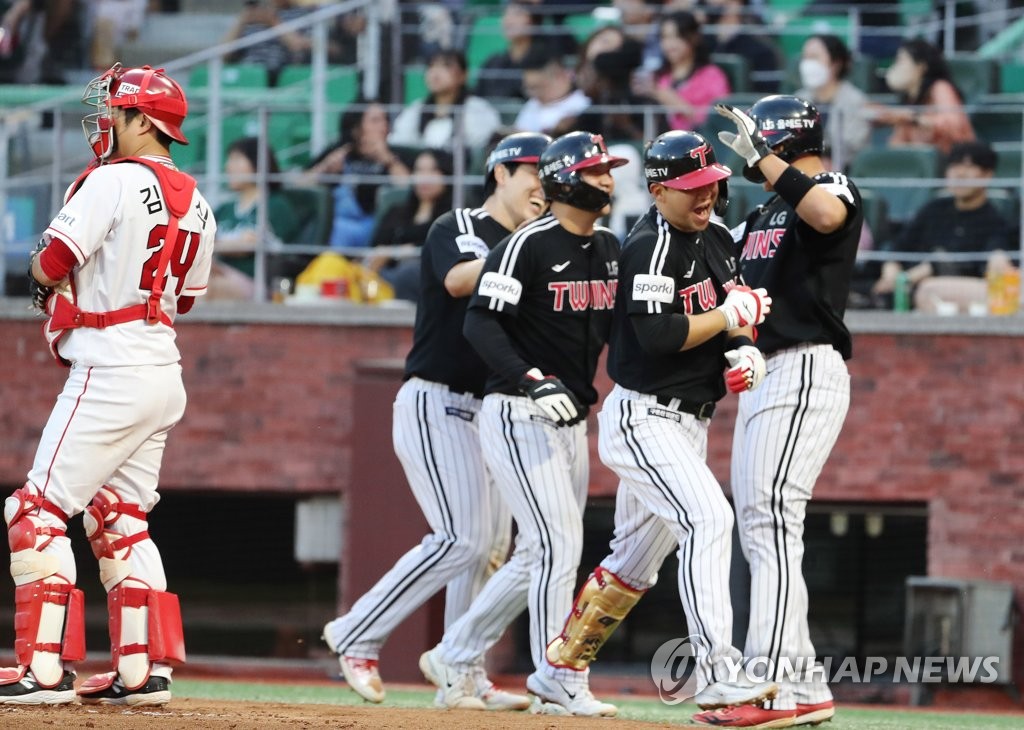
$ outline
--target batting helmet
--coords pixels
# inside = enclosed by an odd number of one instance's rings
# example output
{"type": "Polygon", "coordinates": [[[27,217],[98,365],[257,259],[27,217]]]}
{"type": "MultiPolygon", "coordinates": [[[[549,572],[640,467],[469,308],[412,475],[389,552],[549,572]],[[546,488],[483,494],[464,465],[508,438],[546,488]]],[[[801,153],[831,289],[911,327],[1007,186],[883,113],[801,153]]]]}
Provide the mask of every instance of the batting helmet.
{"type": "MultiPolygon", "coordinates": [[[[789,163],[805,155],[822,153],[824,146],[824,137],[820,113],[811,103],[794,96],[772,95],[763,98],[754,104],[747,113],[757,123],[757,129],[777,156],[789,163]]],[[[745,165],[743,171],[744,177],[753,182],[760,183],[765,181],[760,171],[745,165]]]]}
{"type": "Polygon", "coordinates": [[[602,137],[588,132],[576,131],[564,135],[554,140],[542,153],[539,159],[541,184],[546,197],[552,201],[562,202],[582,210],[598,212],[610,203],[611,198],[609,194],[584,182],[579,174],[583,170],[604,165],[609,169],[627,164],[629,160],[609,154],[602,137]]]}
{"type": "Polygon", "coordinates": [[[113,148],[113,126],[109,114],[113,107],[132,108],[138,109],[160,130],[179,143],[188,145],[188,140],[180,128],[188,112],[186,96],[180,85],[164,73],[163,69],[154,69],[149,66],[125,69],[116,63],[109,71],[89,82],[82,97],[83,103],[95,107],[97,111],[83,118],[83,130],[96,155],[102,159],[108,157],[113,148]]]}
{"type": "Polygon", "coordinates": [[[677,190],[692,190],[717,182],[719,195],[715,205],[715,212],[722,216],[728,203],[728,178],[731,174],[730,168],[717,162],[713,148],[700,133],[679,130],[662,134],[647,146],[644,153],[644,172],[648,183],[658,183],[677,190]]]}
{"type": "Polygon", "coordinates": [[[494,169],[499,164],[506,164],[516,162],[537,164],[541,154],[553,139],[546,134],[525,132],[511,134],[505,137],[498,142],[487,157],[485,167],[485,186],[494,185],[494,169]]]}

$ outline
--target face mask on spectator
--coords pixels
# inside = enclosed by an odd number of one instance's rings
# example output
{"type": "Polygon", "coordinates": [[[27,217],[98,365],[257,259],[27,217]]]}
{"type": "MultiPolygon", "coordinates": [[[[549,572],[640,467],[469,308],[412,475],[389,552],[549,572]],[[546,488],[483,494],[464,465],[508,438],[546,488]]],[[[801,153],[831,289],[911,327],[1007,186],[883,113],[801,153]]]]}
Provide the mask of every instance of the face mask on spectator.
{"type": "Polygon", "coordinates": [[[799,66],[799,72],[802,84],[806,89],[815,90],[821,88],[830,81],[830,73],[828,67],[819,60],[811,58],[805,58],[800,61],[799,66]]]}

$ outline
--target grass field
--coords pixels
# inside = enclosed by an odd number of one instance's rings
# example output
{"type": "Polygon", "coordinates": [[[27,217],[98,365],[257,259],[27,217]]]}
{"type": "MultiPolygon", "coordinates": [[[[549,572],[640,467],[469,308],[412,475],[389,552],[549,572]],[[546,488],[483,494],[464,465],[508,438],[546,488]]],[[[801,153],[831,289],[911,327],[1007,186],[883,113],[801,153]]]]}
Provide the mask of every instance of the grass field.
{"type": "MultiPolygon", "coordinates": [[[[943,712],[912,709],[853,707],[841,706],[834,721],[821,727],[825,730],[960,730],[1004,730],[1024,728],[1024,715],[943,712]]],[[[268,683],[248,683],[227,681],[175,679],[174,686],[175,696],[203,699],[302,704],[358,705],[364,703],[340,681],[336,686],[268,683]]],[[[649,722],[685,724],[696,708],[692,705],[665,706],[655,698],[614,698],[603,695],[602,699],[615,702],[619,706],[621,718],[649,722]]],[[[432,708],[433,691],[389,688],[386,705],[398,708],[432,708]]],[[[614,723],[610,721],[609,728],[614,728],[614,723]]]]}

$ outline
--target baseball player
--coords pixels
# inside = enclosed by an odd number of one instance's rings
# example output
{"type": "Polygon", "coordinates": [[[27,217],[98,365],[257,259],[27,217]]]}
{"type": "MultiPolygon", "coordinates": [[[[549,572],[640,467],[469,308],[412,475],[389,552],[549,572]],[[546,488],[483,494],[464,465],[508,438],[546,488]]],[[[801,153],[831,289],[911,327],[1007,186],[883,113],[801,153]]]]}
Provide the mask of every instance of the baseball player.
{"type": "MultiPolygon", "coordinates": [[[[592,384],[599,356],[607,340],[617,287],[618,240],[611,231],[595,224],[609,212],[614,183],[610,170],[627,162],[608,153],[601,137],[587,132],[573,132],[557,138],[540,156],[540,178],[552,211],[519,230],[490,252],[466,316],[464,333],[492,370],[480,415],[480,436],[485,462],[515,518],[519,530],[512,558],[493,575],[463,617],[447,629],[441,644],[422,656],[419,664],[426,677],[441,689],[443,704],[458,707],[467,668],[473,666],[523,608],[529,606],[531,654],[539,667],[548,636],[556,631],[570,607],[582,545],[582,515],[587,493],[589,467],[585,417],[598,396],[592,384]]],[[[558,695],[548,695],[546,687],[527,686],[543,700],[565,703],[575,715],[615,715],[615,707],[596,701],[586,688],[557,688],[558,695]]]]}
{"type": "MultiPolygon", "coordinates": [[[[432,531],[354,604],[349,612],[325,625],[324,639],[338,656],[344,678],[359,695],[372,702],[382,702],[385,696],[377,662],[381,646],[397,625],[446,584],[445,626],[463,614],[482,585],[494,551],[500,564],[508,553],[511,525],[510,514],[483,467],[478,418],[488,368],[461,334],[467,306],[489,250],[527,220],[536,217],[546,207],[537,173],[537,161],[552,138],[542,134],[518,133],[501,139],[486,162],[485,201],[481,208],[459,208],[444,214],[432,225],[422,251],[422,296],[416,313],[414,343],[406,361],[405,381],[394,403],[393,441],[410,485],[432,531]]],[[[470,709],[526,709],[530,699],[496,689],[487,677],[481,661],[473,666],[459,707],[470,709]]]]}
{"type": "Polygon", "coordinates": [[[742,248],[740,264],[743,277],[753,285],[770,288],[774,296],[773,314],[759,330],[757,345],[767,359],[767,375],[760,389],[740,395],[732,455],[731,481],[741,544],[751,570],[751,605],[745,655],[767,658],[781,690],[772,702],[699,714],[695,720],[724,727],[779,727],[819,723],[834,716],[833,698],[820,672],[810,672],[815,653],[807,625],[808,596],[801,570],[805,511],[816,480],[840,432],[849,406],[850,386],[845,360],[851,356],[851,337],[842,321],[863,220],[861,197],[855,185],[843,174],[826,170],[821,159],[823,136],[820,115],[810,103],[792,96],[768,96],[760,100],[747,112],[720,104],[718,112],[736,124],[737,132],[721,132],[719,137],[745,160],[744,176],[776,194],[753,212],[738,232],[742,248]],[[788,672],[781,658],[806,671],[788,672]]]}
{"type": "Polygon", "coordinates": [[[15,591],[16,667],[0,670],[0,704],[65,704],[76,700],[74,662],[84,658],[84,596],[76,586],[76,565],[66,531],[68,518],[84,511],[83,523],[106,590],[114,671],[90,677],[77,690],[82,703],[144,706],[168,703],[172,663],[185,660],[178,596],[168,591],[160,554],[147,531],[147,515],[158,502],[158,475],[167,435],[183,415],[186,400],[173,323],[206,289],[215,233],[215,221],[194,180],[175,168],[168,152],[171,142],[188,143],[181,127],[188,110],[183,89],[160,69],[114,67],[88,84],[82,100],[96,109],[82,124],[97,159],[69,189],[63,206],[44,233],[42,250],[32,258],[31,275],[40,289],[36,298],[50,316],[45,329],[53,353],[71,369],[44,430],[26,483],[4,502],[15,591]]]}
{"type": "Polygon", "coordinates": [[[645,175],[654,204],[626,237],[619,263],[621,282],[609,344],[608,371],[615,384],[599,415],[599,448],[602,461],[619,476],[611,553],[596,568],[579,593],[564,625],[547,647],[544,664],[528,681],[528,687],[585,686],[591,660],[625,615],[654,583],[664,559],[675,549],[679,556],[679,588],[697,671],[697,704],[708,708],[758,701],[775,693],[775,684],[750,682],[729,672],[742,658],[731,642],[732,622],[729,582],[733,513],[706,460],[708,427],[717,403],[729,389],[736,393],[757,387],[764,376],[764,360],[752,342],[753,328],[770,312],[771,300],[763,289],[752,290],[741,283],[730,231],[711,220],[712,212],[722,213],[727,203],[729,168],[716,162],[714,150],[702,135],[687,131],[672,131],[657,137],[644,152],[645,175]]]}

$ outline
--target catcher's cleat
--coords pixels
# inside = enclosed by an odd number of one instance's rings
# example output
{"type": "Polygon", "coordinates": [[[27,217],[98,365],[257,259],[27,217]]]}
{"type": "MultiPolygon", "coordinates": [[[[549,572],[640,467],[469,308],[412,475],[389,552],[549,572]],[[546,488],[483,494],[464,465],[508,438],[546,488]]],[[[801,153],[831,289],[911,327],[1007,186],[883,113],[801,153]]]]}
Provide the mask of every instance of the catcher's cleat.
{"type": "Polygon", "coordinates": [[[796,724],[796,710],[774,710],[766,709],[759,705],[747,705],[722,708],[704,711],[693,716],[693,720],[696,724],[720,727],[762,728],[781,728],[790,727],[796,724]]]}
{"type": "Polygon", "coordinates": [[[127,689],[122,682],[120,676],[113,672],[91,676],[78,690],[79,699],[83,704],[104,705],[122,705],[135,707],[144,706],[165,706],[171,699],[170,680],[165,677],[151,675],[144,685],[136,689],[127,689]]]}
{"type": "Polygon", "coordinates": [[[482,701],[488,710],[501,711],[517,711],[529,709],[531,702],[528,696],[513,693],[497,688],[488,677],[483,667],[476,666],[470,671],[475,687],[475,696],[482,701]]]}
{"type": "Polygon", "coordinates": [[[426,679],[439,688],[440,692],[435,704],[451,709],[483,710],[487,709],[484,701],[476,696],[476,685],[473,678],[469,672],[464,672],[444,662],[439,656],[438,647],[422,654],[419,660],[419,667],[426,679]]]}
{"type": "Polygon", "coordinates": [[[45,705],[58,705],[75,703],[76,698],[74,684],[76,676],[73,672],[65,670],[58,684],[50,688],[46,688],[40,685],[31,671],[25,671],[21,678],[10,683],[0,684],[0,704],[45,705]]]}
{"type": "Polygon", "coordinates": [[[595,717],[615,717],[617,713],[617,706],[602,702],[595,698],[585,683],[569,686],[535,671],[527,679],[527,688],[536,698],[530,709],[531,714],[568,715],[595,717]]]}
{"type": "Polygon", "coordinates": [[[713,709],[758,703],[774,698],[778,691],[777,685],[770,682],[734,682],[720,681],[709,685],[695,696],[694,700],[701,709],[713,709]]]}
{"type": "Polygon", "coordinates": [[[832,719],[835,714],[835,707],[832,699],[818,704],[805,704],[797,703],[796,710],[797,715],[795,725],[808,725],[815,726],[832,719]]]}
{"type": "Polygon", "coordinates": [[[339,662],[344,679],[354,691],[367,701],[380,704],[385,699],[386,693],[379,672],[379,665],[378,660],[345,656],[339,656],[339,662]]]}

